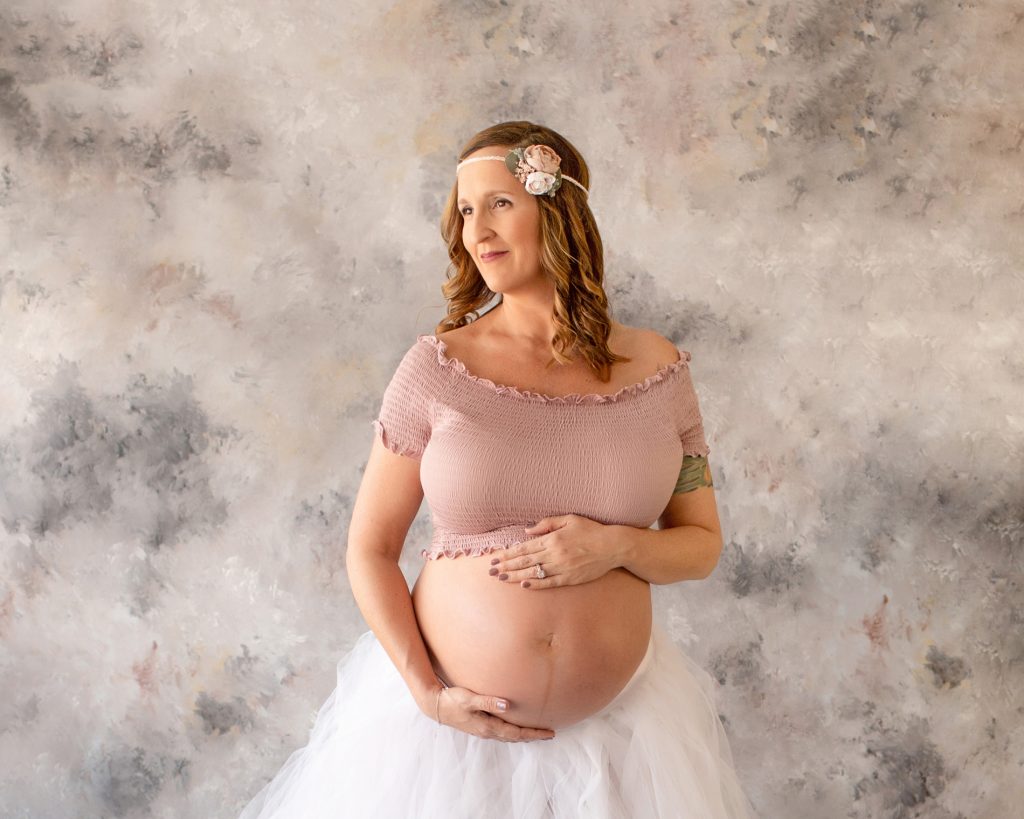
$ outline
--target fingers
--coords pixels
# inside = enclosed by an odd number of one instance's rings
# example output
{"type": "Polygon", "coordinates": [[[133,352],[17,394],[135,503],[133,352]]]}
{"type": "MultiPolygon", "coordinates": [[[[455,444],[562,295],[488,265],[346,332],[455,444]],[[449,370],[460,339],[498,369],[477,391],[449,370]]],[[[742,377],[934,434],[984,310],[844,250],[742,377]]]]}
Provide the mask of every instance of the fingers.
{"type": "Polygon", "coordinates": [[[477,695],[475,704],[479,710],[488,712],[494,714],[501,714],[506,712],[509,704],[507,700],[495,696],[477,695]]]}
{"type": "Polygon", "coordinates": [[[479,736],[509,742],[522,741],[545,740],[554,738],[555,732],[548,729],[540,729],[517,725],[481,711],[477,716],[478,731],[472,732],[479,736]]]}
{"type": "MultiPolygon", "coordinates": [[[[544,579],[553,577],[550,563],[545,568],[545,578],[539,578],[537,574],[537,561],[526,563],[521,560],[517,559],[503,562],[489,568],[489,574],[497,580],[504,583],[516,583],[526,588],[537,587],[544,579]]],[[[555,584],[550,578],[547,583],[543,583],[541,587],[548,587],[555,584]]]]}
{"type": "Polygon", "coordinates": [[[442,711],[442,723],[482,738],[511,742],[551,739],[555,736],[555,732],[549,729],[521,726],[507,721],[498,716],[506,712],[497,705],[507,701],[500,697],[480,695],[460,687],[451,687],[444,690],[445,696],[441,698],[447,701],[442,711]]]}
{"type": "Polygon", "coordinates": [[[525,571],[535,571],[536,564],[544,560],[543,549],[536,552],[527,554],[521,556],[497,558],[492,559],[489,571],[493,576],[525,571]]]}
{"type": "Polygon", "coordinates": [[[483,732],[477,735],[508,741],[524,741],[540,739],[549,739],[554,737],[554,732],[548,729],[541,729],[518,725],[506,721],[499,716],[507,712],[508,701],[500,697],[479,695],[477,701],[479,718],[477,722],[483,732]]]}

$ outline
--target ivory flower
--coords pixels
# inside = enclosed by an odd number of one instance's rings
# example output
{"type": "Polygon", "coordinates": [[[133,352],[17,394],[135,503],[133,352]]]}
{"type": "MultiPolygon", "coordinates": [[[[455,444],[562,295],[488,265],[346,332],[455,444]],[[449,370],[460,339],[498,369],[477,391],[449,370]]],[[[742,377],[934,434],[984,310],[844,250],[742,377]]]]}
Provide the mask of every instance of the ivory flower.
{"type": "Polygon", "coordinates": [[[557,180],[555,176],[549,173],[541,171],[533,171],[527,177],[525,183],[526,191],[534,195],[546,194],[554,188],[557,180]]]}

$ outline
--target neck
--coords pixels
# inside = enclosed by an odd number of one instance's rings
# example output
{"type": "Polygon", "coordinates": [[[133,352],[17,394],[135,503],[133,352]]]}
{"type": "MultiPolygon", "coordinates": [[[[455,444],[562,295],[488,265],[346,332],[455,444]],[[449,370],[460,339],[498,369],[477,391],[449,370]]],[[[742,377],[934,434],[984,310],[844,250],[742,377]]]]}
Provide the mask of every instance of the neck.
{"type": "Polygon", "coordinates": [[[545,298],[517,298],[509,299],[506,294],[498,306],[489,312],[494,314],[491,323],[491,330],[514,343],[546,352],[550,350],[551,340],[555,332],[555,324],[553,318],[553,295],[545,298]]]}

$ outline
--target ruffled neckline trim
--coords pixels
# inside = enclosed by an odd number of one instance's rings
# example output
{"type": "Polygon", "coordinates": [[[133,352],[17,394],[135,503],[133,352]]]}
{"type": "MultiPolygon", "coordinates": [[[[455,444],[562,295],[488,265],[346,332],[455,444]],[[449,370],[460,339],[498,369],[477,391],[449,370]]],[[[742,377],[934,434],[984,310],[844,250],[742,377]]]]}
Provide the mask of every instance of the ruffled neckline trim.
{"type": "Polygon", "coordinates": [[[432,334],[422,334],[417,337],[418,341],[428,343],[435,348],[438,362],[444,367],[458,373],[467,379],[483,386],[500,395],[506,395],[517,400],[551,404],[583,405],[613,403],[647,392],[656,384],[666,381],[686,367],[691,357],[689,352],[675,347],[680,356],[678,360],[665,365],[642,381],[627,385],[612,393],[573,393],[561,396],[555,396],[497,383],[486,378],[475,375],[468,370],[461,360],[447,356],[447,343],[432,334]]]}

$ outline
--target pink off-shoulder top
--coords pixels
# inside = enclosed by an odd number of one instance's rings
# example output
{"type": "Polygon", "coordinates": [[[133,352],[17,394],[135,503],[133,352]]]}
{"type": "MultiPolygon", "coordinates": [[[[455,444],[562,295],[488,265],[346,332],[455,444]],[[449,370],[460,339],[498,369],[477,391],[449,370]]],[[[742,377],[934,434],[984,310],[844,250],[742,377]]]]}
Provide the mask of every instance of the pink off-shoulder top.
{"type": "Polygon", "coordinates": [[[708,455],[698,400],[689,373],[690,352],[677,348],[679,358],[643,380],[608,394],[547,395],[496,383],[470,373],[462,362],[446,355],[446,343],[434,335],[421,334],[404,355],[385,390],[378,417],[370,423],[388,450],[420,461],[420,480],[431,512],[433,531],[431,543],[419,552],[424,559],[482,554],[532,538],[524,529],[545,516],[574,513],[600,522],[647,528],[654,524],[670,499],[685,455],[708,455]]]}

